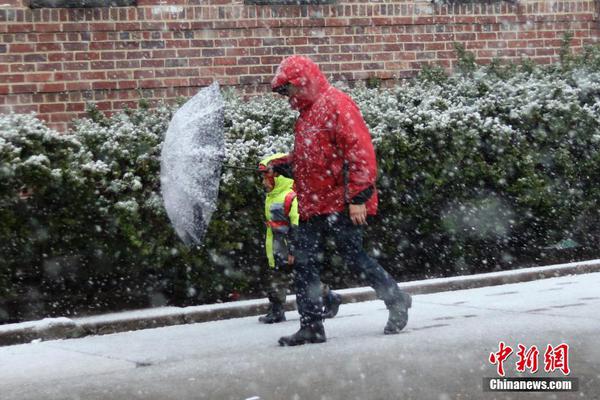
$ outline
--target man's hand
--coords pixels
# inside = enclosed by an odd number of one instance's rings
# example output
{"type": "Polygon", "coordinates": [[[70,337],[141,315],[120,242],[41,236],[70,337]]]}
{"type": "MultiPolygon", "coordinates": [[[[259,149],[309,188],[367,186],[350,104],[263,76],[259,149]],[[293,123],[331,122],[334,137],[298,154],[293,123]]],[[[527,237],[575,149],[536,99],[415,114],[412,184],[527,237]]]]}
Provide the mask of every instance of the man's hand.
{"type": "Polygon", "coordinates": [[[367,215],[366,204],[349,204],[349,210],[350,218],[355,225],[366,225],[367,223],[366,219],[367,215]]]}
{"type": "Polygon", "coordinates": [[[294,256],[290,254],[289,256],[288,254],[288,266],[293,266],[295,260],[294,256]]]}

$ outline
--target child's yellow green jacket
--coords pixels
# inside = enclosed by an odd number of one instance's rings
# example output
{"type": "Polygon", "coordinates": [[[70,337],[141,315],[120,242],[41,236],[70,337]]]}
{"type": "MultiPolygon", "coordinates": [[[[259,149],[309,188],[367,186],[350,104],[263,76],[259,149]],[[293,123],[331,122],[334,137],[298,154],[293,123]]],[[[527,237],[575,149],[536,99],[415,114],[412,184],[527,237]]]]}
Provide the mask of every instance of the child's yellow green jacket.
{"type": "MultiPolygon", "coordinates": [[[[294,181],[281,175],[274,177],[275,184],[273,190],[267,193],[265,201],[265,213],[267,229],[265,247],[270,268],[275,267],[275,258],[287,261],[287,257],[290,251],[291,230],[297,227],[299,222],[298,203],[293,187],[294,181]]],[[[284,154],[275,154],[261,161],[260,164],[267,166],[270,161],[286,155],[284,154]]]]}

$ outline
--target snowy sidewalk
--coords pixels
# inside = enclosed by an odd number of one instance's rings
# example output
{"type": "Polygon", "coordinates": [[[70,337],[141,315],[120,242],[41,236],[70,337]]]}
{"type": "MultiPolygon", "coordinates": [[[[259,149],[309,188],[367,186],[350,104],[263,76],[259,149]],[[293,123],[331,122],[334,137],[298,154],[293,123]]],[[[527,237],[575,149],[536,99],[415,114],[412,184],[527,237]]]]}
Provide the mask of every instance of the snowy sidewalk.
{"type": "MultiPolygon", "coordinates": [[[[39,321],[33,321],[15,324],[0,325],[0,346],[43,340],[62,339],[129,331],[167,326],[219,320],[258,315],[266,312],[269,305],[266,299],[253,300],[188,307],[165,307],[143,310],[114,313],[75,319],[63,318],[49,318],[39,321]]],[[[594,272],[600,271],[600,260],[589,261],[482,274],[424,280],[400,283],[400,287],[412,294],[424,294],[514,283],[561,276],[594,272]]],[[[344,304],[374,300],[376,295],[370,287],[335,290],[342,295],[344,304]]],[[[295,310],[295,296],[288,296],[286,310],[295,310]]]]}
{"type": "Polygon", "coordinates": [[[600,390],[600,349],[598,345],[600,272],[497,286],[415,295],[408,325],[400,335],[382,335],[388,312],[381,300],[343,305],[337,317],[325,322],[328,342],[291,348],[278,346],[277,339],[298,329],[298,314],[290,311],[287,322],[271,325],[259,324],[255,316],[73,339],[0,347],[0,397],[4,400],[203,400],[315,400],[397,400],[452,399],[495,400],[596,399],[600,390]],[[577,391],[560,393],[528,392],[483,392],[483,378],[498,377],[497,366],[489,362],[490,353],[498,352],[501,340],[515,351],[504,363],[507,377],[549,377],[578,379],[577,391]],[[562,343],[569,344],[569,376],[558,370],[545,373],[545,353],[548,345],[557,346],[562,343]],[[517,372],[518,344],[539,348],[539,372],[517,372]]]}

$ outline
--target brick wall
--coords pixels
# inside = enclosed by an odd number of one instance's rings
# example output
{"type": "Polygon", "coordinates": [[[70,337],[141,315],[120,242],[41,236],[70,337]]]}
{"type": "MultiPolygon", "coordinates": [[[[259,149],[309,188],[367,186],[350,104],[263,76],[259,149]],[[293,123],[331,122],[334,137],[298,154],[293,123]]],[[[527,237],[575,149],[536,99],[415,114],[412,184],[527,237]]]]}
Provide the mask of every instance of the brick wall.
{"type": "Polygon", "coordinates": [[[79,9],[28,9],[26,0],[0,0],[0,112],[37,112],[55,128],[64,130],[71,119],[82,114],[87,101],[96,103],[101,110],[109,111],[135,106],[141,97],[154,101],[191,95],[214,79],[250,94],[264,91],[281,59],[290,54],[310,55],[332,79],[356,80],[375,77],[391,82],[414,75],[422,63],[437,63],[451,69],[455,58],[452,42],[462,42],[483,64],[497,57],[508,59],[531,58],[540,63],[548,63],[557,59],[564,32],[571,31],[574,35],[571,44],[575,51],[598,40],[599,0],[485,2],[457,5],[438,5],[419,0],[378,1],[340,0],[334,5],[310,6],[246,6],[239,0],[138,0],[138,7],[79,9]]]}

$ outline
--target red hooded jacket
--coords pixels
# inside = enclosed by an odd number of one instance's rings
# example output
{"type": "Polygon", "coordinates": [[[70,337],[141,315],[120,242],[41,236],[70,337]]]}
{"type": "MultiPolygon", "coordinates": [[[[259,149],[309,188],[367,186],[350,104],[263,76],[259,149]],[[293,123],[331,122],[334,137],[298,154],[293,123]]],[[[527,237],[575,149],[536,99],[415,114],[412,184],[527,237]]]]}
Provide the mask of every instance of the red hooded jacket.
{"type": "Polygon", "coordinates": [[[345,211],[349,202],[360,203],[365,201],[353,201],[357,195],[364,198],[371,188],[372,193],[366,202],[367,211],[371,216],[377,212],[377,192],[375,188],[377,169],[375,154],[370,134],[358,107],[348,95],[330,85],[325,77],[314,62],[306,57],[292,56],[282,61],[271,84],[273,89],[285,84],[290,83],[299,89],[298,93],[290,97],[290,105],[301,113],[295,125],[295,139],[293,152],[285,159],[278,159],[278,163],[288,162],[292,164],[301,220],[306,220],[313,216],[345,211]]]}

